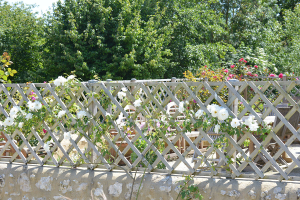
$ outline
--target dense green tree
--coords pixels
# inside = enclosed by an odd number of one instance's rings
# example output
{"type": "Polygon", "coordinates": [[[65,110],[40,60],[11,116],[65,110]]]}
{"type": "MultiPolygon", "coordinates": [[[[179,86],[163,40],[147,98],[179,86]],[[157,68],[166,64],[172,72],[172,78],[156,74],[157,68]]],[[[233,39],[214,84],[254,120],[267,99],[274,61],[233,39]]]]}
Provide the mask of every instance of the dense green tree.
{"type": "Polygon", "coordinates": [[[17,76],[14,77],[13,82],[40,81],[36,75],[36,71],[37,71],[43,67],[42,62],[42,55],[41,55],[43,40],[43,23],[42,19],[38,18],[32,11],[32,6],[26,6],[22,3],[18,3],[11,5],[4,1],[0,0],[0,45],[0,52],[7,52],[11,55],[11,59],[14,61],[13,68],[17,70],[18,72],[17,76]]]}
{"type": "Polygon", "coordinates": [[[127,79],[134,77],[139,78],[161,78],[170,64],[168,57],[172,54],[166,47],[168,43],[172,29],[167,26],[160,26],[164,11],[157,6],[153,7],[153,14],[142,19],[141,14],[142,1],[92,0],[65,0],[63,3],[59,1],[54,9],[53,16],[49,16],[46,31],[45,76],[54,78],[58,74],[69,73],[75,70],[76,75],[85,80],[90,79],[97,75],[102,78],[127,79]]]}

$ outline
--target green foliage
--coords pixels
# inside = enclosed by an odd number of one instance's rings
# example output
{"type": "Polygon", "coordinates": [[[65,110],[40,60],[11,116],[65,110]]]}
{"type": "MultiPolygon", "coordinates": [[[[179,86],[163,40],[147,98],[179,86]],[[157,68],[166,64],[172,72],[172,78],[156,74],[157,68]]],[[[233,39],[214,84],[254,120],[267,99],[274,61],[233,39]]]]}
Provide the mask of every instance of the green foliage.
{"type": "Polygon", "coordinates": [[[9,57],[8,53],[4,52],[2,56],[1,57],[1,61],[2,65],[0,65],[0,81],[3,83],[11,83],[10,77],[12,77],[18,72],[15,70],[8,67],[13,63],[10,60],[10,55],[9,57]]]}
{"type": "Polygon", "coordinates": [[[186,178],[182,181],[180,181],[181,185],[179,186],[181,190],[180,191],[178,196],[177,197],[178,200],[179,196],[184,200],[197,199],[202,200],[203,198],[202,194],[201,194],[199,189],[197,185],[193,184],[189,184],[189,182],[193,181],[194,177],[195,176],[189,175],[188,175],[183,178],[186,178]]]}
{"type": "Polygon", "coordinates": [[[214,70],[222,68],[227,68],[240,58],[245,58],[250,66],[257,65],[266,73],[300,73],[298,63],[300,42],[299,35],[300,8],[296,0],[235,0],[231,1],[223,0],[128,0],[124,1],[114,0],[72,0],[58,1],[44,19],[37,18],[32,12],[32,6],[25,6],[21,3],[10,5],[4,0],[0,0],[1,25],[0,32],[0,50],[8,52],[14,61],[16,70],[20,73],[13,77],[14,82],[34,81],[39,82],[48,81],[57,77],[57,75],[69,74],[74,70],[76,76],[83,80],[92,79],[96,76],[102,79],[130,79],[134,77],[138,79],[146,79],[178,77],[183,77],[183,72],[188,70],[195,73],[199,67],[206,65],[214,70]]]}
{"type": "Polygon", "coordinates": [[[11,59],[14,60],[14,67],[18,72],[17,76],[14,76],[13,81],[15,82],[40,81],[36,73],[39,70],[44,66],[42,64],[41,53],[43,41],[43,21],[35,15],[32,11],[33,6],[26,6],[22,3],[16,3],[11,5],[4,1],[0,0],[0,25],[1,23],[0,32],[0,52],[7,52],[11,55],[11,59]]]}

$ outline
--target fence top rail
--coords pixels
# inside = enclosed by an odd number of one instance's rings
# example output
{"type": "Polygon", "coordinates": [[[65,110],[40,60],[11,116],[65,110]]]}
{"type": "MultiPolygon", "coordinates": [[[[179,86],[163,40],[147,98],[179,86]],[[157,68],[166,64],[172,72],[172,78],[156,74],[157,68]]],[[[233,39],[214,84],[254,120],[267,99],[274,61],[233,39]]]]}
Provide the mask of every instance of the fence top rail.
{"type": "MultiPolygon", "coordinates": [[[[176,82],[172,82],[171,79],[156,79],[154,80],[137,80],[134,82],[129,81],[131,80],[119,81],[105,81],[85,82],[81,82],[81,84],[83,84],[91,86],[99,86],[102,84],[104,84],[108,86],[116,86],[120,84],[123,84],[127,86],[134,86],[140,84],[138,83],[143,83],[149,85],[156,85],[163,82],[167,84],[168,85],[175,85],[181,82],[185,82],[189,85],[195,85],[199,82],[204,82],[203,79],[196,79],[196,81],[191,81],[187,79],[176,79],[176,82]]],[[[48,87],[46,86],[50,84],[50,86],[55,87],[54,83],[11,83],[9,84],[1,84],[7,87],[18,87],[16,86],[24,87],[28,87],[32,84],[33,84],[37,87],[48,87]]],[[[295,82],[296,85],[300,84],[300,80],[275,80],[281,85],[289,85],[291,82],[295,82]]],[[[275,82],[272,80],[264,81],[260,81],[254,80],[256,81],[250,81],[252,82],[256,85],[263,85],[269,82],[271,83],[275,82]]],[[[245,81],[237,81],[235,82],[229,81],[231,85],[238,86],[244,85],[242,84],[248,80],[245,81]]],[[[220,82],[213,82],[207,81],[208,84],[214,86],[221,85],[219,84],[224,83],[228,81],[220,82]]]]}

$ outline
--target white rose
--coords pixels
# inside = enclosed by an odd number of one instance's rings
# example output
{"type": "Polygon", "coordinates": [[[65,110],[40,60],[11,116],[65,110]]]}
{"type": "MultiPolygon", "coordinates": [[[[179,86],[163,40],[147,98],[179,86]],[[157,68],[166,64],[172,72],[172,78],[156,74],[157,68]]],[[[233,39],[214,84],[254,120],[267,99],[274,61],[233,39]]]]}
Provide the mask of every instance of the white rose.
{"type": "Polygon", "coordinates": [[[238,127],[240,125],[240,121],[236,118],[231,121],[231,126],[234,128],[238,127]]]}
{"type": "Polygon", "coordinates": [[[126,97],[126,93],[124,92],[118,92],[118,98],[120,99],[124,99],[122,98],[126,97]]]}
{"type": "Polygon", "coordinates": [[[195,113],[195,117],[197,118],[201,117],[204,113],[204,111],[200,109],[195,113]]]}
{"type": "Polygon", "coordinates": [[[69,141],[71,137],[71,133],[69,132],[65,132],[64,135],[64,139],[69,141]]]}
{"type": "Polygon", "coordinates": [[[218,134],[220,129],[220,125],[215,125],[214,132],[218,134]]]}
{"type": "Polygon", "coordinates": [[[184,109],[184,102],[180,102],[179,105],[179,109],[177,110],[181,113],[183,113],[184,109]]]}
{"type": "Polygon", "coordinates": [[[210,109],[211,111],[212,116],[214,117],[218,117],[218,114],[220,110],[220,107],[217,105],[212,105],[210,109]]]}
{"type": "Polygon", "coordinates": [[[58,115],[58,119],[59,118],[63,117],[66,113],[66,111],[62,110],[63,111],[59,111],[58,115]]]}
{"type": "Polygon", "coordinates": [[[77,118],[80,119],[81,119],[85,116],[87,116],[86,112],[84,111],[79,111],[77,114],[77,118]]]}
{"type": "Polygon", "coordinates": [[[66,81],[67,83],[67,79],[61,76],[60,76],[56,79],[55,79],[53,83],[57,86],[61,86],[65,84],[66,81]]]}
{"type": "Polygon", "coordinates": [[[34,104],[34,109],[37,110],[41,109],[42,107],[42,103],[38,101],[36,101],[32,104],[34,104]]]}
{"type": "Polygon", "coordinates": [[[9,117],[8,117],[4,120],[3,125],[6,126],[12,126],[14,123],[13,118],[9,117]]]}
{"type": "Polygon", "coordinates": [[[33,102],[29,101],[27,104],[28,107],[30,111],[34,111],[35,110],[35,106],[33,102]]]}
{"type": "Polygon", "coordinates": [[[253,120],[252,116],[249,116],[245,121],[245,125],[250,126],[253,124],[253,120]]]}
{"type": "Polygon", "coordinates": [[[250,131],[257,131],[257,130],[259,127],[257,123],[254,123],[249,126],[250,131]]]}
{"type": "Polygon", "coordinates": [[[69,75],[71,76],[67,77],[67,80],[70,80],[75,78],[75,75],[69,75]]]}
{"type": "Polygon", "coordinates": [[[219,110],[218,113],[218,119],[221,120],[226,120],[227,119],[229,115],[228,111],[224,108],[223,108],[219,110]]]}
{"type": "Polygon", "coordinates": [[[21,112],[21,108],[18,106],[13,106],[13,107],[10,111],[10,116],[15,116],[20,110],[21,112]]]}
{"type": "Polygon", "coordinates": [[[139,99],[134,102],[134,106],[137,107],[141,106],[142,101],[139,99]]]}
{"type": "Polygon", "coordinates": [[[50,151],[50,148],[48,143],[45,143],[44,146],[43,146],[46,152],[50,151]]]}
{"type": "Polygon", "coordinates": [[[26,120],[32,119],[33,116],[32,113],[29,113],[25,116],[26,120]]]}
{"type": "Polygon", "coordinates": [[[22,128],[24,124],[24,122],[20,122],[18,126],[20,128],[22,128]]]}

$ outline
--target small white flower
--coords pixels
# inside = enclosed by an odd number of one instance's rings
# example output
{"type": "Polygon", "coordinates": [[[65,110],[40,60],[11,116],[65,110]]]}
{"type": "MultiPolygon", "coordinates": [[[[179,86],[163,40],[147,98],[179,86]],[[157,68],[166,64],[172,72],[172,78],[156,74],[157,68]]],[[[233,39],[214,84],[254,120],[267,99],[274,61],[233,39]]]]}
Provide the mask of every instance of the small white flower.
{"type": "Polygon", "coordinates": [[[21,108],[18,106],[13,106],[13,107],[10,111],[10,116],[15,116],[20,110],[21,112],[21,108]]]}
{"type": "Polygon", "coordinates": [[[121,99],[125,98],[126,97],[126,93],[124,92],[118,92],[118,98],[121,99]]]}
{"type": "Polygon", "coordinates": [[[63,117],[66,113],[66,111],[65,110],[61,110],[60,112],[59,110],[58,117],[59,118],[63,117]]]}
{"type": "Polygon", "coordinates": [[[195,113],[195,117],[197,118],[201,117],[204,113],[204,111],[200,109],[195,113]]]}
{"type": "Polygon", "coordinates": [[[236,118],[231,121],[231,126],[234,128],[238,127],[240,125],[240,121],[236,118]]]}
{"type": "Polygon", "coordinates": [[[120,89],[124,92],[125,92],[128,90],[124,87],[120,89]]]}
{"type": "Polygon", "coordinates": [[[3,122],[1,120],[0,122],[0,126],[3,126],[3,122]]]}
{"type": "Polygon", "coordinates": [[[65,132],[64,135],[64,139],[69,141],[71,137],[71,133],[69,132],[65,132]]]}
{"type": "Polygon", "coordinates": [[[265,120],[264,120],[264,124],[267,125],[268,125],[272,122],[265,120]]]}
{"type": "Polygon", "coordinates": [[[210,110],[212,111],[210,111],[213,117],[218,117],[218,114],[221,108],[217,105],[211,105],[211,106],[210,110]]]}
{"type": "Polygon", "coordinates": [[[20,122],[18,125],[19,128],[22,128],[24,124],[24,122],[20,122]]]}
{"type": "Polygon", "coordinates": [[[139,99],[134,102],[134,106],[137,107],[141,106],[142,101],[139,99]]]}
{"type": "Polygon", "coordinates": [[[44,143],[44,147],[43,145],[45,151],[47,152],[50,151],[50,147],[48,143],[44,143]]]}
{"type": "Polygon", "coordinates": [[[29,113],[25,116],[26,120],[32,119],[33,116],[32,113],[29,113]]]}
{"type": "Polygon", "coordinates": [[[41,109],[42,107],[42,103],[38,101],[36,101],[32,104],[34,104],[34,109],[37,110],[41,109]]]}
{"type": "Polygon", "coordinates": [[[254,123],[249,126],[250,131],[257,131],[257,130],[259,127],[257,123],[254,123]]]}
{"type": "Polygon", "coordinates": [[[185,104],[188,105],[189,105],[189,101],[185,101],[185,104]]]}
{"type": "Polygon", "coordinates": [[[184,102],[180,102],[179,105],[179,109],[177,110],[181,113],[183,113],[184,109],[184,102]]]}
{"type": "Polygon", "coordinates": [[[229,115],[228,111],[224,108],[223,108],[219,110],[218,113],[218,119],[221,120],[226,120],[227,119],[229,115]]]}
{"type": "Polygon", "coordinates": [[[220,125],[215,125],[214,132],[218,134],[220,129],[220,125]]]}
{"type": "Polygon", "coordinates": [[[75,75],[71,75],[67,77],[67,80],[70,80],[75,78],[75,75]]]}
{"type": "Polygon", "coordinates": [[[245,125],[247,126],[251,126],[253,124],[253,120],[252,116],[249,116],[245,121],[245,125]]]}
{"type": "Polygon", "coordinates": [[[13,118],[9,117],[7,117],[4,121],[3,125],[6,126],[12,126],[14,123],[13,118]]]}
{"type": "Polygon", "coordinates": [[[61,86],[65,84],[66,81],[67,83],[67,79],[61,76],[60,76],[56,79],[55,79],[53,83],[57,86],[61,86]]]}
{"type": "Polygon", "coordinates": [[[161,115],[161,121],[166,122],[166,118],[168,118],[164,115],[161,115]]]}
{"type": "Polygon", "coordinates": [[[27,104],[28,107],[30,111],[34,111],[35,110],[35,106],[33,102],[29,101],[27,104]]]}
{"type": "Polygon", "coordinates": [[[85,116],[87,116],[87,113],[84,111],[79,111],[77,114],[77,118],[80,119],[81,119],[85,116]]]}

